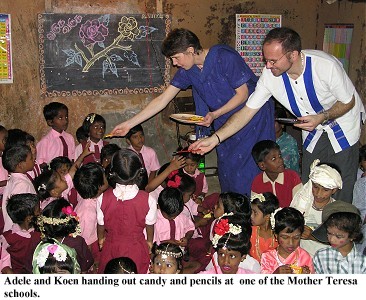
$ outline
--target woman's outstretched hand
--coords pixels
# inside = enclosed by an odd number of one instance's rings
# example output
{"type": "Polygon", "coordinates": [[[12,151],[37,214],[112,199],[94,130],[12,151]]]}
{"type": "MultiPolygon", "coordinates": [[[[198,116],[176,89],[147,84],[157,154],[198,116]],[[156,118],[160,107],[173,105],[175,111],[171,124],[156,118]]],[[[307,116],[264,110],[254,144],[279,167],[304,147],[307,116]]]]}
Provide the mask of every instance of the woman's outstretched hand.
{"type": "Polygon", "coordinates": [[[114,136],[119,136],[123,137],[124,136],[128,133],[131,128],[127,122],[123,122],[115,126],[113,130],[109,133],[109,135],[114,136]]]}
{"type": "Polygon", "coordinates": [[[201,154],[201,155],[205,154],[209,152],[218,144],[218,140],[215,135],[210,137],[199,140],[195,142],[189,146],[189,150],[190,150],[194,153],[201,154]]]}

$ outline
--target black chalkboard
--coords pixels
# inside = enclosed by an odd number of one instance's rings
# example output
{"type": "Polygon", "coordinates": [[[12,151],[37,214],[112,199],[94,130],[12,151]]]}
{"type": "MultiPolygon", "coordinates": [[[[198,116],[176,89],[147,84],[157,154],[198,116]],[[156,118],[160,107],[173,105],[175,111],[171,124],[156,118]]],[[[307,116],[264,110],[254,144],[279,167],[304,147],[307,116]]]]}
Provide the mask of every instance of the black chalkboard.
{"type": "Polygon", "coordinates": [[[169,15],[158,14],[120,15],[106,14],[102,15],[88,14],[39,14],[38,19],[41,93],[47,97],[62,96],[124,94],[131,94],[161,92],[169,82],[169,71],[170,63],[161,53],[161,44],[166,35],[170,31],[171,21],[169,15]]]}

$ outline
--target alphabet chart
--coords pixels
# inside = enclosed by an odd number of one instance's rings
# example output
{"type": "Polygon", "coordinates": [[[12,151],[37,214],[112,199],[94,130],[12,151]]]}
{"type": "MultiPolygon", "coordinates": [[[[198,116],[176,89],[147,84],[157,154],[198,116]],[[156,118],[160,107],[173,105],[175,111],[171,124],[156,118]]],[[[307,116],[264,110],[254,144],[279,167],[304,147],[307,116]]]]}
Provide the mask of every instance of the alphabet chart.
{"type": "Polygon", "coordinates": [[[247,64],[257,76],[260,76],[265,65],[263,61],[262,50],[262,43],[267,33],[272,29],[277,27],[281,27],[281,15],[257,14],[236,14],[236,49],[243,58],[247,64]]]}
{"type": "Polygon", "coordinates": [[[11,52],[11,40],[10,35],[11,31],[10,26],[10,14],[0,14],[0,83],[13,83],[12,61],[11,52]]]}

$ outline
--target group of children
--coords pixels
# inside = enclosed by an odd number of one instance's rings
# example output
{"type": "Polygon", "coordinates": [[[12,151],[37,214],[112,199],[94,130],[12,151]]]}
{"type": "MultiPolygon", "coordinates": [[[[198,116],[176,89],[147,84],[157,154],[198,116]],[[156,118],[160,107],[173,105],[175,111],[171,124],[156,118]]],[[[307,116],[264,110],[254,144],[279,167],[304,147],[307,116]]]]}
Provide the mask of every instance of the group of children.
{"type": "Polygon", "coordinates": [[[253,181],[250,196],[231,192],[210,194],[205,175],[197,169],[201,157],[183,148],[167,163],[161,167],[155,149],[145,145],[144,132],[141,125],[132,128],[126,136],[127,148],[105,141],[106,121],[102,116],[94,113],[88,114],[77,132],[78,143],[77,147],[72,135],[66,132],[68,125],[68,107],[62,103],[52,102],[43,108],[44,118],[51,129],[37,144],[32,135],[19,129],[6,129],[0,125],[0,192],[2,199],[0,218],[0,269],[2,273],[45,273],[166,274],[183,273],[187,274],[314,273],[366,273],[366,256],[362,233],[366,207],[364,198],[366,186],[356,183],[359,191],[357,206],[331,198],[342,186],[342,179],[335,167],[315,161],[312,166],[308,182],[303,185],[296,170],[287,168],[281,155],[281,148],[276,142],[267,140],[257,143],[252,150],[252,156],[261,171],[253,181]]]}

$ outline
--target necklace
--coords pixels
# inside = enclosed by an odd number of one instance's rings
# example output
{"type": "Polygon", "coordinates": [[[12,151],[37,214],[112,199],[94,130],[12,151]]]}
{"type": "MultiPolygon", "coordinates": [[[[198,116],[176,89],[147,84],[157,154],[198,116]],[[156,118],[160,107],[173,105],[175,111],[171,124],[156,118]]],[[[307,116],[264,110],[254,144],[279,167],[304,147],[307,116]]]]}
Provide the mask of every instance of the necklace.
{"type": "Polygon", "coordinates": [[[329,203],[330,203],[330,199],[321,207],[316,207],[315,205],[315,201],[313,201],[312,206],[313,209],[317,211],[323,211],[324,207],[329,203]]]}
{"type": "MultiPolygon", "coordinates": [[[[256,244],[255,242],[256,253],[259,259],[261,259],[262,252],[260,251],[259,242],[259,234],[260,228],[261,227],[257,226],[256,235],[256,244]]],[[[273,248],[275,240],[274,242],[274,239],[273,233],[271,230],[271,242],[270,247],[273,248]]]]}

